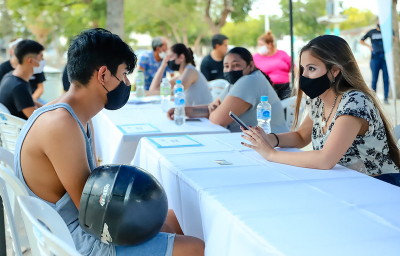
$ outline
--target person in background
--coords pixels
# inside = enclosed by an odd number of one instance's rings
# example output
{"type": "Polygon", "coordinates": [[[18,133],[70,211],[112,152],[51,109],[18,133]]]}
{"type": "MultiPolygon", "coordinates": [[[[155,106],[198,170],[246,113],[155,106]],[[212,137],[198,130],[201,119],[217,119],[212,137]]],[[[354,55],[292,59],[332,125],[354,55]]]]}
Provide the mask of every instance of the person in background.
{"type": "Polygon", "coordinates": [[[291,70],[291,57],[285,52],[281,50],[278,50],[274,43],[274,37],[270,30],[265,34],[261,35],[258,39],[258,52],[253,55],[255,65],[258,68],[270,77],[273,83],[273,87],[281,100],[290,97],[291,92],[289,75],[291,70]]]}
{"type": "MultiPolygon", "coordinates": [[[[26,120],[34,113],[32,112],[43,105],[37,102],[35,103],[33,98],[29,80],[34,73],[35,69],[43,69],[43,46],[37,42],[30,40],[23,40],[18,43],[15,49],[15,55],[18,61],[18,64],[15,70],[6,74],[3,78],[0,84],[0,103],[7,107],[11,114],[18,117],[26,120]]],[[[43,70],[37,70],[39,74],[43,70]]]]}
{"type": "Polygon", "coordinates": [[[252,144],[244,145],[255,150],[268,161],[307,168],[328,170],[339,164],[348,168],[377,178],[399,186],[400,182],[399,174],[400,170],[400,154],[392,133],[392,127],[382,108],[375,94],[369,89],[364,80],[351,50],[346,41],[340,37],[331,35],[323,35],[312,40],[300,51],[300,74],[295,113],[294,128],[300,120],[299,111],[304,92],[310,99],[308,103],[308,114],[296,131],[277,135],[266,134],[260,129],[255,128],[244,132],[247,136],[242,136],[252,144]],[[273,147],[302,148],[311,142],[313,146],[314,151],[294,152],[277,151],[273,147]]]}
{"type": "MultiPolygon", "coordinates": [[[[149,51],[145,53],[140,57],[139,64],[139,70],[143,71],[145,78],[145,89],[148,90],[156,73],[160,67],[162,61],[165,57],[168,49],[167,42],[165,38],[159,37],[155,37],[152,42],[152,47],[153,51],[149,51]]],[[[173,77],[173,71],[168,68],[166,68],[163,73],[163,77],[166,77],[166,72],[169,72],[173,77]]]]}
{"type": "Polygon", "coordinates": [[[223,59],[228,49],[228,37],[222,34],[218,34],[213,36],[211,41],[213,49],[210,54],[205,57],[202,61],[200,69],[202,73],[208,81],[219,79],[225,79],[223,73],[223,59]]]}
{"type": "Polygon", "coordinates": [[[379,75],[379,71],[382,70],[383,79],[384,87],[384,103],[389,104],[388,98],[389,90],[389,80],[383,44],[382,36],[380,28],[379,19],[377,19],[377,28],[371,30],[360,39],[360,44],[367,46],[371,51],[371,55],[370,66],[372,73],[372,88],[376,93],[376,87],[379,75]],[[364,41],[369,37],[371,41],[371,46],[364,41]]]}
{"type": "Polygon", "coordinates": [[[170,80],[171,86],[174,86],[177,80],[181,80],[182,84],[184,87],[184,92],[186,101],[186,105],[193,106],[191,105],[208,104],[212,102],[212,96],[205,77],[202,73],[198,71],[195,67],[194,57],[191,48],[187,48],[184,44],[179,43],[172,46],[166,58],[163,60],[161,65],[154,78],[150,87],[150,91],[159,91],[162,78],[167,67],[174,71],[178,71],[180,75],[170,80]]]}
{"type": "MultiPolygon", "coordinates": [[[[44,91],[44,87],[43,83],[46,79],[43,70],[39,73],[35,72],[29,79],[32,94],[32,98],[36,101],[41,102],[39,103],[43,104],[46,103],[42,100],[40,98],[44,91]]],[[[14,53],[15,48],[19,42],[20,42],[24,39],[18,38],[20,39],[16,39],[12,40],[9,46],[10,52],[10,56],[11,56],[10,60],[6,61],[1,64],[0,65],[0,83],[4,76],[8,73],[12,71],[16,68],[18,64],[18,60],[14,53]]],[[[42,65],[45,65],[45,62],[42,62],[42,65]]]]}
{"type": "Polygon", "coordinates": [[[131,73],[136,65],[136,56],[130,47],[117,35],[103,29],[90,29],[83,32],[72,41],[68,50],[68,73],[71,83],[70,90],[45,106],[37,110],[30,118],[19,134],[15,150],[15,165],[16,175],[31,196],[42,199],[59,213],[63,220],[67,224],[76,248],[81,255],[92,256],[115,256],[138,255],[171,256],[190,255],[197,256],[204,255],[204,242],[197,238],[176,234],[174,232],[182,233],[175,216],[170,210],[161,232],[149,241],[133,246],[116,246],[112,244],[105,243],[82,230],[79,224],[79,205],[84,186],[92,170],[96,168],[95,157],[93,146],[94,137],[89,120],[104,108],[111,110],[119,109],[125,105],[129,97],[131,85],[127,75],[131,73]]]}
{"type": "MultiPolygon", "coordinates": [[[[206,117],[213,123],[226,127],[232,132],[240,132],[240,126],[230,118],[229,113],[231,111],[241,119],[246,125],[257,126],[257,106],[260,102],[262,96],[268,96],[268,101],[271,106],[271,132],[278,133],[288,132],[289,130],[284,117],[284,111],[281,103],[276,93],[264,73],[255,67],[251,53],[247,49],[240,47],[235,47],[228,52],[224,59],[224,76],[230,84],[213,103],[209,105],[195,106],[187,106],[185,110],[186,115],[191,118],[200,117],[206,117]]],[[[168,110],[168,117],[173,120],[174,109],[168,110]]]]}

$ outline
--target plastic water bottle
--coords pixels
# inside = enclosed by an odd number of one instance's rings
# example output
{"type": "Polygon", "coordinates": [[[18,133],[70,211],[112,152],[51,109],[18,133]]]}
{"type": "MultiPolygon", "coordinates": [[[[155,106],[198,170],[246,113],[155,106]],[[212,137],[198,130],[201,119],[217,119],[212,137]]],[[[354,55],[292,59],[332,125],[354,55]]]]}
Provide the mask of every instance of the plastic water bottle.
{"type": "Polygon", "coordinates": [[[268,102],[268,96],[261,96],[261,102],[258,104],[257,109],[257,116],[258,126],[262,128],[267,134],[270,133],[271,133],[271,128],[270,124],[271,118],[271,106],[268,102]]]}
{"type": "Polygon", "coordinates": [[[169,109],[169,104],[171,97],[171,86],[167,78],[163,78],[161,83],[160,90],[160,94],[162,98],[161,105],[163,112],[167,112],[169,109]]]}
{"type": "Polygon", "coordinates": [[[174,88],[174,99],[177,92],[177,89],[180,88],[182,88],[182,93],[184,90],[184,88],[181,82],[181,80],[177,80],[175,85],[174,88]]]}
{"type": "Polygon", "coordinates": [[[175,105],[174,116],[174,120],[176,125],[183,125],[185,122],[186,117],[185,112],[185,96],[183,92],[183,88],[177,88],[177,91],[175,95],[174,101],[175,105]]]}
{"type": "Polygon", "coordinates": [[[140,70],[139,70],[136,76],[136,96],[137,98],[141,98],[145,96],[144,79],[144,75],[142,71],[140,70]]]}

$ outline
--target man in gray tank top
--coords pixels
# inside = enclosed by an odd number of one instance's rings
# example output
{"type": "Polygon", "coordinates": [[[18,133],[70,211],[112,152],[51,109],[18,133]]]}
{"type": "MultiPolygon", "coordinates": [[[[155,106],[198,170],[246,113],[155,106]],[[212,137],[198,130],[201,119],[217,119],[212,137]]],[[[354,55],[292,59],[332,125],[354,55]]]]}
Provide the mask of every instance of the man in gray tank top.
{"type": "Polygon", "coordinates": [[[91,118],[103,109],[116,110],[125,105],[128,100],[131,86],[127,76],[135,68],[137,59],[131,48],[117,36],[104,29],[90,29],[77,36],[71,44],[68,53],[67,71],[71,85],[68,92],[33,113],[20,133],[15,150],[15,159],[16,175],[27,188],[31,196],[37,197],[45,201],[57,211],[66,223],[73,238],[77,250],[84,255],[204,255],[204,242],[196,238],[177,234],[182,232],[172,212],[167,218],[167,222],[161,230],[169,233],[160,232],[154,239],[136,246],[115,246],[103,243],[82,230],[79,225],[78,214],[80,199],[85,183],[91,172],[96,166],[92,140],[91,128],[89,124],[91,118]]]}

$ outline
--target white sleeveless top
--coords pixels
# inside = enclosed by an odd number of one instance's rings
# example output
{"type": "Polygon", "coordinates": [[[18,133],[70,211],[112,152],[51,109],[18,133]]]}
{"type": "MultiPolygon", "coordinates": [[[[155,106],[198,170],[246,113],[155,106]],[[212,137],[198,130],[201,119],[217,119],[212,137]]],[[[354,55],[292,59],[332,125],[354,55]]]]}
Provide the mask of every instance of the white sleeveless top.
{"type": "Polygon", "coordinates": [[[340,101],[336,112],[324,136],[321,125],[322,119],[321,115],[323,108],[323,101],[318,97],[307,102],[310,117],[313,122],[312,139],[313,150],[321,150],[329,136],[337,118],[342,115],[349,115],[362,118],[369,122],[369,130],[363,135],[358,135],[355,139],[350,147],[340,160],[338,164],[368,175],[375,175],[391,173],[399,173],[400,169],[393,162],[389,154],[389,147],[387,141],[387,137],[383,121],[378,110],[371,99],[361,92],[352,90],[344,93],[340,101]]]}

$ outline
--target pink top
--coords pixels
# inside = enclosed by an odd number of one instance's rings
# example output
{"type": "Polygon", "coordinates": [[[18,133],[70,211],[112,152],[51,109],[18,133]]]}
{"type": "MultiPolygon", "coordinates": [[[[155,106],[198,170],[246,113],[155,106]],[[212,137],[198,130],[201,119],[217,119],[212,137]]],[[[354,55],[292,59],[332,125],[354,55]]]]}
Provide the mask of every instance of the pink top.
{"type": "Polygon", "coordinates": [[[258,53],[254,54],[253,57],[256,67],[258,68],[270,77],[274,84],[278,84],[289,83],[289,74],[291,67],[291,59],[289,55],[285,52],[281,50],[277,50],[276,54],[269,56],[263,56],[258,53]]]}

